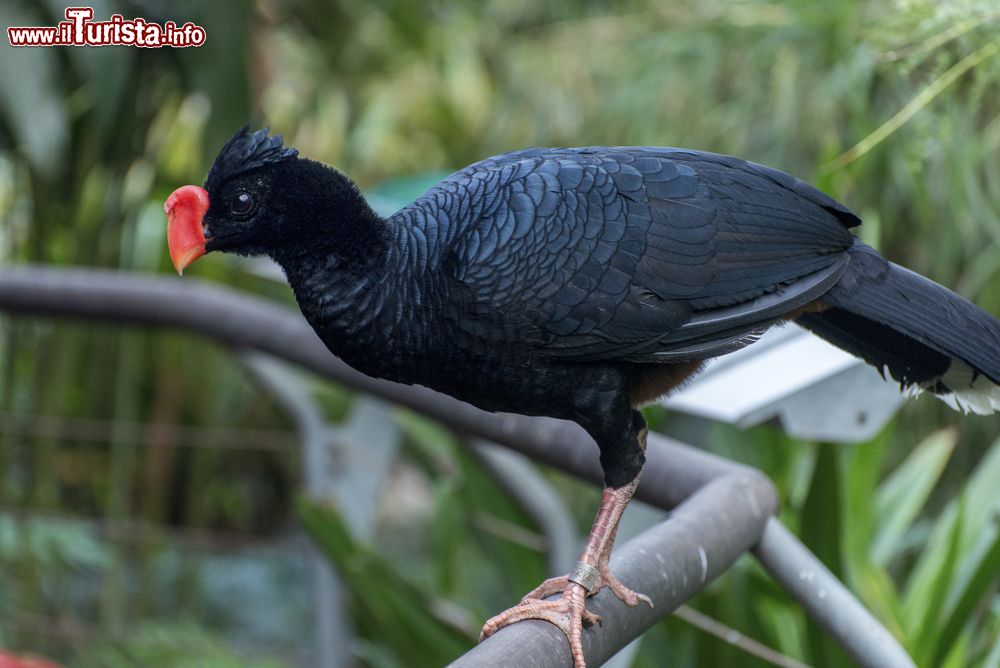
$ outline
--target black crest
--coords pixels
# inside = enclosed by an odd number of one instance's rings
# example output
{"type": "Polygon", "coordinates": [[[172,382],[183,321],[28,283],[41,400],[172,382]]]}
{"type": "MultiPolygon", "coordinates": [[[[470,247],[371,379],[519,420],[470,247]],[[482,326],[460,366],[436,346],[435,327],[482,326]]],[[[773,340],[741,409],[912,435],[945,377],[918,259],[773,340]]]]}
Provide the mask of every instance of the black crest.
{"type": "Polygon", "coordinates": [[[270,163],[274,163],[293,158],[298,154],[297,150],[283,147],[282,135],[268,136],[268,127],[251,133],[249,123],[240,129],[225,145],[217,156],[209,172],[206,182],[206,188],[210,191],[235,175],[249,171],[270,163]]]}

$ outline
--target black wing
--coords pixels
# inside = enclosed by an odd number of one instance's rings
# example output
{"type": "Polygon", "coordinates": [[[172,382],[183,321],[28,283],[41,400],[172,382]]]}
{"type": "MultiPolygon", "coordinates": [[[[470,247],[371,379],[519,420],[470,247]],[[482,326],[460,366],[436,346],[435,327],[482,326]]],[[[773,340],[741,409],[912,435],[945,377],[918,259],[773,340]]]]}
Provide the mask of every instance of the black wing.
{"type": "MultiPolygon", "coordinates": [[[[847,228],[860,222],[850,211],[814,188],[781,172],[727,156],[675,149],[632,147],[625,148],[531,149],[477,163],[447,180],[467,184],[460,190],[475,194],[475,204],[467,204],[450,252],[448,269],[470,316],[464,325],[475,329],[479,314],[491,314],[491,324],[517,330],[548,354],[567,358],[648,361],[704,357],[746,345],[761,328],[822,295],[842,273],[852,238],[847,228]]],[[[503,337],[515,340],[519,332],[509,330],[503,337]]]]}

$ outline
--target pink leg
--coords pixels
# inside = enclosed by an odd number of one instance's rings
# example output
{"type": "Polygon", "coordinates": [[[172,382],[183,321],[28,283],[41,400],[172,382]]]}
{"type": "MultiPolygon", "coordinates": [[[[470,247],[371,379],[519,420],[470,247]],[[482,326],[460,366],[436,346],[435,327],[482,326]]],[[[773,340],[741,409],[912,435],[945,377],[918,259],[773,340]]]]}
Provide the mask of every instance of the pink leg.
{"type": "Polygon", "coordinates": [[[573,572],[567,576],[548,579],[522,599],[521,603],[487,621],[483,628],[481,638],[486,638],[504,626],[527,619],[541,619],[554,624],[567,634],[576,668],[585,668],[582,641],[582,629],[600,622],[600,618],[585,609],[584,600],[606,587],[629,606],[635,606],[641,601],[653,606],[651,599],[624,586],[610,571],[609,560],[620,519],[638,484],[638,477],[627,485],[619,488],[605,488],[587,543],[573,572]],[[561,597],[553,601],[542,600],[561,591],[561,597]]]}

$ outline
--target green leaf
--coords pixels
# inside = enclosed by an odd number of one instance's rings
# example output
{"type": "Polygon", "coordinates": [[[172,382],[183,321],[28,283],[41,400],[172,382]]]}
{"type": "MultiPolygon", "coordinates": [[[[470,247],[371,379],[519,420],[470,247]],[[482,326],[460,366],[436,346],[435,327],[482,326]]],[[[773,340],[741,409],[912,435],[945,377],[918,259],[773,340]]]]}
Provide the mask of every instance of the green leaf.
{"type": "Polygon", "coordinates": [[[902,607],[898,591],[892,579],[885,569],[871,562],[867,562],[856,567],[852,573],[852,588],[866,606],[881,620],[888,630],[897,637],[905,637],[905,612],[902,607]]]}
{"type": "Polygon", "coordinates": [[[372,549],[355,541],[341,518],[333,507],[300,499],[297,506],[299,516],[306,530],[333,563],[353,594],[353,600],[359,610],[354,621],[366,636],[379,638],[379,643],[389,646],[401,660],[400,665],[429,668],[447,664],[473,646],[474,638],[439,617],[434,604],[435,593],[423,591],[401,576],[372,549]]]}
{"type": "MultiPolygon", "coordinates": [[[[818,444],[818,457],[809,493],[804,506],[801,533],[804,542],[834,574],[841,576],[843,572],[842,543],[842,512],[841,493],[843,489],[840,456],[841,446],[826,443],[818,444]]],[[[810,621],[807,630],[811,659],[816,666],[842,666],[848,659],[837,644],[816,624],[810,621]]]]}
{"type": "Polygon", "coordinates": [[[934,664],[942,662],[947,655],[949,648],[956,644],[962,631],[972,622],[976,614],[976,608],[982,599],[993,594],[993,584],[1000,570],[1000,534],[994,526],[991,536],[985,536],[987,548],[979,558],[965,560],[974,562],[971,572],[967,577],[961,576],[955,579],[955,583],[961,583],[960,588],[952,588],[955,600],[953,604],[946,606],[944,617],[947,621],[939,633],[937,647],[934,657],[934,664]]]}
{"type": "Polygon", "coordinates": [[[912,654],[919,665],[929,665],[928,660],[935,651],[938,644],[937,632],[940,627],[939,621],[942,616],[942,609],[952,580],[956,571],[962,537],[963,517],[966,508],[964,494],[959,500],[956,512],[956,518],[946,523],[949,530],[943,542],[930,542],[923,555],[933,554],[936,568],[928,577],[927,586],[920,591],[921,597],[907,596],[907,610],[913,611],[912,623],[910,627],[912,641],[910,645],[913,649],[912,654]]]}
{"type": "MultiPolygon", "coordinates": [[[[57,175],[65,165],[65,152],[69,143],[69,121],[61,81],[65,73],[60,63],[57,48],[15,48],[9,45],[5,36],[0,43],[0,117],[8,124],[20,148],[36,170],[50,177],[57,175]]],[[[40,14],[29,11],[19,3],[2,3],[0,7],[0,21],[5,26],[31,26],[46,25],[40,14]]]]}
{"type": "Polygon", "coordinates": [[[437,422],[413,411],[400,409],[393,411],[393,417],[401,431],[410,439],[414,454],[425,462],[430,470],[438,473],[455,471],[454,455],[456,440],[452,432],[437,422]]]}
{"type": "Polygon", "coordinates": [[[1000,634],[995,634],[994,639],[987,655],[979,668],[1000,668],[1000,634]]]}
{"type": "Polygon", "coordinates": [[[876,527],[870,551],[872,561],[884,567],[895,554],[901,540],[910,527],[929,496],[951,456],[957,443],[957,431],[951,429],[935,432],[915,448],[901,465],[879,486],[875,499],[875,509],[876,527]]]}
{"type": "MultiPolygon", "coordinates": [[[[992,444],[966,485],[959,502],[951,502],[935,523],[924,549],[908,581],[904,598],[904,608],[911,614],[911,622],[926,609],[927,603],[931,598],[930,591],[938,586],[938,579],[946,564],[942,563],[952,551],[953,546],[949,545],[950,536],[959,535],[961,543],[954,547],[956,557],[967,558],[985,531],[995,532],[996,481],[1000,479],[1000,438],[992,444]],[[962,527],[954,527],[956,521],[962,522],[962,527]],[[964,507],[960,515],[959,508],[962,503],[964,507]]],[[[926,630],[922,624],[907,625],[911,633],[918,634],[926,630]]],[[[951,573],[967,572],[968,566],[950,564],[951,573]]]]}
{"type": "Polygon", "coordinates": [[[804,618],[800,610],[796,610],[793,606],[789,606],[785,600],[776,600],[767,596],[757,597],[753,607],[757,613],[759,622],[768,632],[769,639],[774,648],[786,655],[794,657],[807,657],[805,642],[806,638],[804,618]]]}
{"type": "Polygon", "coordinates": [[[844,524],[842,535],[843,550],[847,564],[847,572],[853,579],[855,570],[867,569],[870,549],[873,538],[877,536],[876,515],[870,511],[875,503],[876,490],[881,473],[886,450],[886,438],[882,436],[869,443],[859,444],[855,446],[842,446],[841,454],[845,462],[845,474],[842,481],[844,492],[842,497],[843,507],[842,519],[844,524]]]}
{"type": "Polygon", "coordinates": [[[971,634],[966,630],[961,636],[956,643],[953,644],[950,651],[946,653],[940,652],[942,656],[940,661],[936,660],[932,665],[939,666],[942,668],[964,668],[969,665],[969,658],[971,634]]]}

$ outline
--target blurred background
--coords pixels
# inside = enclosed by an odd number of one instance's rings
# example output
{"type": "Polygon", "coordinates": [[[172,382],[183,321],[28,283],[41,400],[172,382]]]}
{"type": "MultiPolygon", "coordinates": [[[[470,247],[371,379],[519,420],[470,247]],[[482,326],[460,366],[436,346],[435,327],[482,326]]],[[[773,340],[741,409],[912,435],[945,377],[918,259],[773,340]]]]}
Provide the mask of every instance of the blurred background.
{"type": "MultiPolygon", "coordinates": [[[[846,203],[866,220],[860,234],[889,257],[954,289],[1000,315],[1000,17],[995,0],[710,0],[595,2],[587,0],[453,2],[274,0],[221,3],[91,2],[98,20],[116,12],[160,23],[193,21],[207,30],[204,47],[184,49],[0,47],[0,262],[90,266],[169,274],[162,201],[178,185],[202,182],[216,150],[243,123],[267,124],[302,154],[340,167],[387,210],[411,199],[442,175],[487,156],[531,145],[636,144],[691,147],[734,154],[794,173],[846,203]]],[[[39,654],[70,666],[314,666],[312,585],[298,500],[303,486],[298,438],[282,407],[230,351],[181,333],[0,315],[0,649],[39,654]]],[[[784,520],[894,633],[921,665],[1000,667],[1000,504],[1000,419],[958,415],[930,397],[913,400],[872,443],[850,446],[791,441],[772,425],[744,431],[716,424],[705,441],[717,453],[759,467],[778,483],[784,520]]],[[[416,415],[386,406],[399,441],[364,532],[334,506],[311,520],[346,581],[353,662],[378,667],[440,665],[472,646],[481,621],[512,604],[547,572],[544,539],[503,488],[447,431],[416,415]],[[412,628],[413,606],[427,619],[418,634],[412,628]]],[[[691,603],[698,610],[811,666],[843,666],[847,660],[750,559],[746,558],[691,603]]],[[[673,617],[646,634],[631,661],[633,666],[767,665],[673,617]]],[[[237,259],[213,256],[190,273],[291,305],[288,288],[237,259]]],[[[298,384],[334,425],[365,400],[334,384],[299,375],[298,384]]],[[[66,4],[53,0],[0,3],[2,27],[56,25],[66,4]]],[[[581,533],[589,526],[598,490],[558,474],[541,471],[570,504],[581,533]]],[[[678,416],[654,407],[647,414],[655,429],[670,434],[678,416]]],[[[366,433],[339,427],[357,441],[366,433]]]]}

